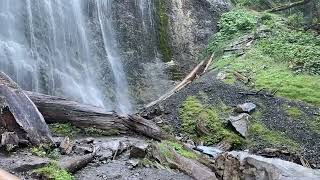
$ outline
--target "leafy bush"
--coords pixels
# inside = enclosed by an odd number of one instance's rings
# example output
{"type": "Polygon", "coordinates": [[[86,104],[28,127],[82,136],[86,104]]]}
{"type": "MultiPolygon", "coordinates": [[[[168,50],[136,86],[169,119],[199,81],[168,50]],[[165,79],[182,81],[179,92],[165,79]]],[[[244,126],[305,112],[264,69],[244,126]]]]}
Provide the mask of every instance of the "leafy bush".
{"type": "Polygon", "coordinates": [[[275,29],[269,37],[262,40],[258,43],[260,50],[267,55],[273,58],[277,61],[284,62],[288,63],[290,68],[297,72],[306,72],[310,74],[320,74],[320,38],[312,33],[292,30],[288,29],[287,30],[281,29],[275,29]]]}
{"type": "Polygon", "coordinates": [[[214,35],[210,40],[209,46],[208,47],[208,51],[212,53],[212,52],[216,52],[231,40],[235,37],[240,36],[247,32],[251,31],[254,29],[257,22],[257,17],[252,13],[243,9],[236,9],[238,10],[231,11],[224,14],[222,16],[218,23],[219,28],[219,32],[214,35]]]}

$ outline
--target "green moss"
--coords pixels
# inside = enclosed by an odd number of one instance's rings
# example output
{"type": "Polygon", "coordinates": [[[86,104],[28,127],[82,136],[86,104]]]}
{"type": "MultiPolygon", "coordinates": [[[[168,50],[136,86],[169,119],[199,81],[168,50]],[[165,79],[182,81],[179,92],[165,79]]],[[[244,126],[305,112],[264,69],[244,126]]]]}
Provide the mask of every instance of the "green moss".
{"type": "Polygon", "coordinates": [[[285,136],[284,134],[277,131],[271,130],[266,127],[266,126],[259,122],[255,122],[250,125],[249,133],[250,131],[250,136],[254,137],[255,138],[259,138],[266,143],[266,144],[276,148],[281,148],[285,147],[289,149],[290,150],[295,151],[295,152],[299,150],[299,144],[296,142],[285,136]]]}
{"type": "Polygon", "coordinates": [[[74,126],[69,123],[56,123],[54,124],[50,124],[49,127],[52,133],[53,132],[55,134],[63,136],[66,136],[73,137],[80,133],[80,129],[74,126]]]}
{"type": "Polygon", "coordinates": [[[34,170],[33,172],[40,176],[47,178],[45,179],[58,180],[73,180],[74,178],[73,176],[69,174],[66,170],[64,170],[58,166],[55,162],[51,162],[50,164],[44,167],[34,170]]]}
{"type": "Polygon", "coordinates": [[[302,117],[304,113],[299,109],[300,108],[287,106],[286,105],[285,110],[286,114],[291,118],[295,119],[298,118],[302,117]]]}
{"type": "Polygon", "coordinates": [[[43,157],[47,157],[51,159],[55,159],[54,160],[59,158],[60,156],[60,154],[59,149],[53,149],[47,146],[42,144],[43,145],[36,146],[31,148],[31,153],[36,156],[43,157]]]}
{"type": "Polygon", "coordinates": [[[85,133],[86,134],[92,136],[106,136],[119,135],[119,131],[115,129],[105,130],[100,129],[93,127],[89,127],[91,128],[86,128],[84,129],[85,133]]]}
{"type": "Polygon", "coordinates": [[[310,122],[310,126],[311,130],[317,133],[318,134],[320,134],[320,117],[318,117],[316,118],[310,122]]]}
{"type": "Polygon", "coordinates": [[[156,0],[155,3],[157,19],[157,23],[159,40],[159,44],[161,52],[164,58],[164,61],[167,62],[171,61],[172,57],[172,49],[171,49],[169,36],[168,29],[169,20],[167,15],[166,12],[166,1],[160,0],[156,0]]]}
{"type": "Polygon", "coordinates": [[[184,157],[191,159],[196,159],[197,157],[197,155],[193,152],[184,148],[183,145],[177,142],[171,141],[163,141],[162,144],[166,146],[168,146],[172,148],[179,154],[184,157]]]}
{"type": "Polygon", "coordinates": [[[204,107],[199,100],[192,96],[187,98],[185,102],[182,105],[180,109],[180,116],[182,128],[183,133],[187,134],[192,138],[198,140],[204,141],[205,145],[210,145],[218,143],[222,141],[226,141],[236,147],[240,146],[244,144],[244,139],[239,136],[232,131],[228,129],[227,124],[223,120],[223,114],[219,114],[219,112],[225,112],[224,110],[218,109],[214,107],[204,107]],[[196,128],[198,122],[200,122],[209,130],[208,134],[199,134],[196,128]]]}

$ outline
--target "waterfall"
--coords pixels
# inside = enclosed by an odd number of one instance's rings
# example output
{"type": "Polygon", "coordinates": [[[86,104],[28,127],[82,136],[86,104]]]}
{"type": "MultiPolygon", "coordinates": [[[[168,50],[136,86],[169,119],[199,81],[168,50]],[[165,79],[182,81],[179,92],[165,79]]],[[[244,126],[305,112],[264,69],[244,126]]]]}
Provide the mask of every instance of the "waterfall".
{"type": "Polygon", "coordinates": [[[0,0],[0,70],[6,73],[24,89],[52,95],[61,96],[89,104],[103,107],[109,110],[114,110],[121,114],[127,114],[132,112],[140,105],[156,98],[167,89],[167,83],[164,71],[164,64],[161,60],[161,56],[158,52],[156,30],[154,20],[154,9],[153,0],[118,1],[108,0],[43,0],[39,1],[29,0],[0,0]]]}

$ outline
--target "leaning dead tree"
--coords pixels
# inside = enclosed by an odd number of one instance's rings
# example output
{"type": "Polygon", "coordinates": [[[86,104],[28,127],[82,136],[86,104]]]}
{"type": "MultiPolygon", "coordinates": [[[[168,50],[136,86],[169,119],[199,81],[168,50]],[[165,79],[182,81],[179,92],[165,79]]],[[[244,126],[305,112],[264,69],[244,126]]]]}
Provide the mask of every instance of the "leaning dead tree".
{"type": "Polygon", "coordinates": [[[12,80],[7,75],[0,71],[0,106],[1,111],[0,118],[0,125],[9,131],[15,133],[6,133],[2,134],[1,145],[5,145],[8,143],[14,142],[13,146],[21,139],[27,140],[32,143],[36,145],[42,143],[51,143],[53,142],[47,125],[41,113],[40,113],[35,105],[17,84],[12,80]]]}
{"type": "Polygon", "coordinates": [[[276,7],[272,9],[266,11],[268,12],[277,12],[286,10],[299,6],[307,4],[311,2],[313,0],[299,0],[301,1],[294,2],[287,4],[277,7],[276,7]]]}
{"type": "Polygon", "coordinates": [[[212,54],[210,58],[206,60],[201,61],[179,84],[169,91],[162,96],[158,99],[146,105],[144,108],[149,108],[167,99],[177,92],[184,88],[194,80],[196,79],[205,73],[208,69],[213,60],[214,56],[214,54],[212,54]]]}

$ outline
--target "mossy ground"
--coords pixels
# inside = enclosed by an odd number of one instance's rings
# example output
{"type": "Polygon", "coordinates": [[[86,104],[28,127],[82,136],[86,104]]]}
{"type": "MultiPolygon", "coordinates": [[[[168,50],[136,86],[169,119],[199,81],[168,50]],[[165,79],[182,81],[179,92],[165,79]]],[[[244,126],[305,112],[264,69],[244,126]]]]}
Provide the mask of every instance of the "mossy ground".
{"type": "Polygon", "coordinates": [[[180,116],[182,132],[189,136],[196,141],[203,141],[207,145],[211,145],[216,144],[222,141],[228,142],[235,147],[242,146],[245,142],[243,138],[238,135],[233,131],[229,129],[225,120],[226,107],[221,105],[215,106],[206,106],[201,103],[196,97],[190,96],[185,101],[182,105],[180,109],[180,116]],[[197,131],[197,124],[200,123],[208,130],[208,134],[202,134],[197,131]]]}
{"type": "Polygon", "coordinates": [[[297,119],[301,118],[304,114],[300,109],[296,107],[286,106],[284,108],[285,112],[289,118],[293,119],[297,119]]]}
{"type": "Polygon", "coordinates": [[[254,144],[256,140],[261,141],[257,143],[261,143],[269,147],[279,148],[280,149],[284,149],[284,148],[292,151],[293,152],[298,152],[299,150],[299,143],[296,142],[287,137],[285,134],[278,131],[271,130],[269,129],[263,124],[257,121],[251,124],[249,130],[251,138],[252,144],[250,145],[256,145],[254,144]]]}
{"type": "MultiPolygon", "coordinates": [[[[320,105],[320,53],[320,38],[311,32],[303,32],[291,29],[287,25],[286,19],[276,15],[270,14],[258,13],[253,11],[241,10],[236,9],[224,15],[220,21],[221,31],[213,37],[208,47],[208,51],[213,52],[218,49],[225,47],[228,42],[236,41],[236,37],[246,34],[253,33],[257,33],[257,28],[264,29],[265,34],[260,37],[255,41],[250,50],[246,52],[244,56],[230,55],[220,55],[212,67],[220,71],[237,72],[251,79],[249,86],[252,88],[260,89],[264,88],[272,92],[276,92],[276,95],[296,100],[300,100],[315,105],[320,105]],[[262,24],[258,27],[256,25],[258,21],[262,24]]],[[[232,73],[228,73],[228,77],[225,81],[228,83],[235,83],[236,80],[232,73]]]]}
{"type": "Polygon", "coordinates": [[[320,116],[319,116],[315,117],[315,118],[310,121],[312,122],[309,122],[309,126],[311,129],[313,131],[318,134],[320,134],[320,116]]]}
{"type": "Polygon", "coordinates": [[[57,180],[72,180],[75,178],[65,170],[61,169],[55,162],[51,162],[50,164],[44,167],[37,169],[36,168],[33,172],[37,174],[39,176],[43,177],[44,179],[57,180]]]}
{"type": "Polygon", "coordinates": [[[49,127],[52,133],[59,136],[64,136],[73,137],[81,135],[94,136],[106,136],[119,135],[119,131],[114,129],[107,130],[103,130],[95,127],[90,127],[82,129],[76,127],[69,123],[57,123],[53,124],[50,124],[49,127]]]}

